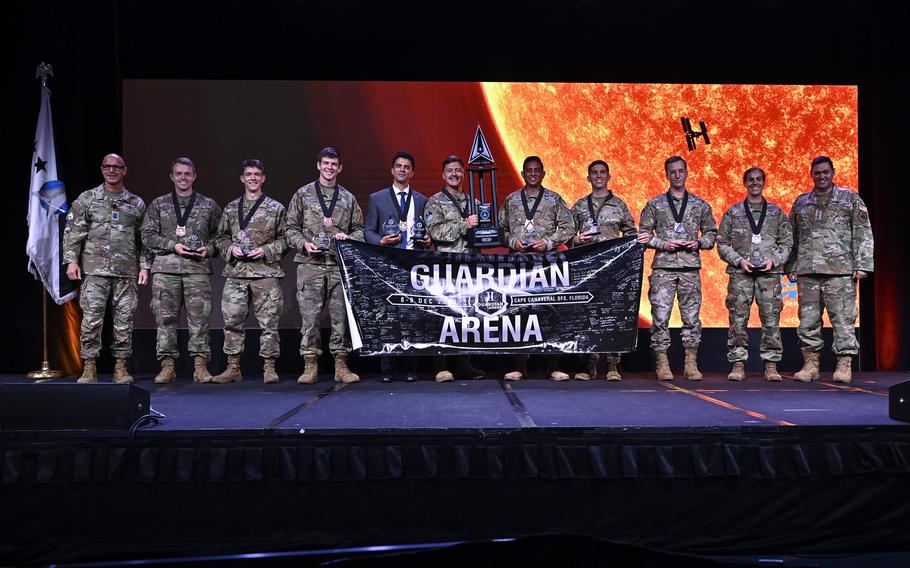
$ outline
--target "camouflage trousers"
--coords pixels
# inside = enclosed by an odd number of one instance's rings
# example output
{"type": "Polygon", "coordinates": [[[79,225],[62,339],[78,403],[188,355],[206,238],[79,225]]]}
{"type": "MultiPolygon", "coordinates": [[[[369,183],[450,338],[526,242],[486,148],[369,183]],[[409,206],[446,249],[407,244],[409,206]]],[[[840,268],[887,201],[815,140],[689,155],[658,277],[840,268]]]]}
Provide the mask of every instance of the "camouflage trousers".
{"type": "Polygon", "coordinates": [[[649,290],[648,295],[651,306],[652,323],[650,330],[652,351],[666,352],[670,345],[669,322],[671,316],[674,298],[678,298],[680,315],[682,320],[682,343],[686,349],[696,349],[700,343],[702,325],[699,316],[702,297],[701,292],[700,269],[686,270],[653,269],[649,279],[649,290]]]}
{"type": "Polygon", "coordinates": [[[237,355],[244,351],[245,332],[244,327],[249,311],[249,304],[251,300],[261,331],[259,356],[263,358],[277,358],[280,354],[280,347],[278,331],[279,320],[283,306],[283,294],[280,282],[277,278],[226,278],[222,298],[222,313],[224,321],[224,354],[237,355]]]}
{"type": "Polygon", "coordinates": [[[211,359],[209,339],[210,319],[212,308],[211,278],[209,274],[176,274],[154,273],[152,280],[152,297],[150,308],[156,319],[157,333],[156,353],[159,360],[166,356],[176,358],[180,355],[177,343],[177,331],[181,307],[185,305],[189,335],[187,350],[190,356],[202,356],[207,360],[211,359]]]}
{"type": "Polygon", "coordinates": [[[855,332],[855,324],[857,316],[856,297],[856,284],[850,275],[799,275],[797,282],[800,321],[797,333],[802,348],[812,352],[821,351],[824,345],[821,332],[823,323],[822,313],[826,308],[834,331],[833,352],[838,355],[856,355],[858,351],[858,343],[855,332]]]}
{"type": "Polygon", "coordinates": [[[110,351],[115,358],[129,358],[132,354],[132,341],[133,317],[138,304],[138,281],[132,277],[124,278],[84,275],[80,289],[79,304],[83,314],[81,325],[80,338],[81,347],[80,352],[82,358],[98,358],[101,347],[101,336],[105,313],[109,300],[112,307],[113,331],[113,343],[110,351]]]}
{"type": "Polygon", "coordinates": [[[323,308],[328,302],[328,311],[331,324],[331,333],[329,341],[329,349],[332,354],[348,352],[352,350],[349,334],[345,302],[341,281],[340,268],[336,265],[302,263],[297,266],[297,289],[296,296],[302,320],[300,352],[301,355],[313,354],[322,355],[320,323],[323,308]]]}
{"type": "Polygon", "coordinates": [[[730,362],[744,361],[748,360],[748,344],[747,329],[753,299],[757,305],[762,326],[760,348],[760,358],[765,361],[780,362],[782,353],[782,345],[779,321],[782,308],[780,274],[762,274],[730,273],[726,301],[726,306],[729,312],[728,351],[727,357],[730,362]]]}

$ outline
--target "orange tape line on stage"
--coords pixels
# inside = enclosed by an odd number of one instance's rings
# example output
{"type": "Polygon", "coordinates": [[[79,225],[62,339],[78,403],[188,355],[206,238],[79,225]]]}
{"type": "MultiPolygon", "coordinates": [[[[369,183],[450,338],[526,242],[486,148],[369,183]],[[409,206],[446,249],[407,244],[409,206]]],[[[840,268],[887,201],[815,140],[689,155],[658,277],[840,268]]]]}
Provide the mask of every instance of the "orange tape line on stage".
{"type": "Polygon", "coordinates": [[[734,405],[704,394],[693,391],[670,384],[666,383],[660,383],[664,386],[672,390],[688,394],[710,403],[732,410],[742,412],[752,417],[774,423],[780,426],[796,426],[796,424],[781,420],[769,417],[759,412],[741,408],[734,405]]]}

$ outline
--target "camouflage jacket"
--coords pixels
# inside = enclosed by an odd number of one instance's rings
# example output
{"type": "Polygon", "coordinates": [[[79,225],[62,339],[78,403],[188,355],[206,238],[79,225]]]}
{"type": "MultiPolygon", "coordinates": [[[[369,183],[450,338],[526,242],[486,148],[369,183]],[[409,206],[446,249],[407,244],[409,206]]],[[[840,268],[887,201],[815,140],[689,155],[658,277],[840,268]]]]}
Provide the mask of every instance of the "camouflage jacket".
{"type": "Polygon", "coordinates": [[[835,186],[828,195],[820,196],[813,190],[798,196],[790,212],[790,221],[794,234],[794,245],[784,270],[801,274],[819,274],[842,275],[852,274],[856,270],[870,272],[874,270],[873,250],[874,246],[873,236],[867,208],[858,194],[851,190],[835,186]]]}
{"type": "Polygon", "coordinates": [[[142,248],[140,228],[146,207],[142,199],[124,188],[120,193],[107,192],[102,184],[81,194],[74,202],[68,215],[63,240],[63,263],[77,263],[86,275],[114,277],[137,277],[140,266],[144,269],[149,268],[149,260],[142,248]]]}
{"type": "MultiPolygon", "coordinates": [[[[594,199],[593,207],[596,215],[600,234],[593,236],[592,242],[598,242],[636,234],[637,230],[635,222],[628,207],[624,201],[610,192],[605,201],[594,199]]],[[[590,225],[589,221],[592,217],[589,207],[588,200],[588,195],[576,201],[571,210],[578,232],[585,231],[590,225]]]]}
{"type": "MultiPolygon", "coordinates": [[[[211,258],[217,254],[214,239],[218,231],[221,215],[221,209],[214,200],[196,192],[196,200],[186,224],[186,237],[181,237],[176,234],[178,223],[171,193],[157,197],[149,204],[141,229],[143,243],[148,251],[153,255],[152,273],[187,274],[212,274],[211,258]],[[200,259],[189,258],[178,255],[173,249],[177,242],[185,243],[185,239],[192,235],[198,236],[208,250],[207,258],[200,259]]],[[[181,212],[185,213],[188,198],[180,198],[181,212]]]]}
{"type": "MultiPolygon", "coordinates": [[[[244,199],[244,195],[228,204],[223,211],[215,243],[218,250],[225,260],[224,277],[237,278],[280,278],[285,275],[280,260],[288,249],[285,235],[286,227],[286,212],[284,206],[276,200],[266,196],[245,228],[252,242],[264,250],[264,256],[257,260],[245,260],[239,259],[230,254],[230,248],[236,244],[236,235],[241,230],[238,218],[238,206],[244,199]]],[[[244,203],[244,216],[249,213],[249,205],[244,203]]]]}
{"type": "MultiPolygon", "coordinates": [[[[738,202],[729,208],[723,215],[717,235],[718,254],[727,264],[726,273],[744,273],[739,263],[744,259],[751,262],[754,251],[758,251],[760,260],[772,260],[772,268],[767,272],[780,274],[792,248],[793,240],[788,218],[781,208],[768,201],[765,220],[760,231],[761,243],[752,243],[752,230],[743,202],[738,202]]],[[[758,209],[752,208],[754,221],[758,222],[760,215],[760,203],[758,209]]]]}
{"type": "MultiPolygon", "coordinates": [[[[290,247],[296,251],[294,262],[337,265],[336,250],[331,246],[325,254],[313,255],[305,250],[305,242],[313,243],[316,235],[324,230],[329,238],[339,232],[344,232],[353,240],[364,241],[364,220],[362,211],[352,193],[338,183],[339,195],[332,213],[332,227],[326,228],[323,223],[324,217],[316,192],[315,181],[297,189],[290,202],[287,213],[287,240],[290,247]]],[[[328,191],[322,187],[326,206],[330,206],[333,190],[328,191]]]]}
{"type": "MultiPolygon", "coordinates": [[[[546,242],[547,250],[552,250],[557,246],[564,243],[573,237],[576,231],[573,217],[571,212],[561,196],[553,191],[542,187],[535,198],[528,198],[528,207],[532,209],[537,199],[542,200],[533,217],[533,226],[541,233],[537,236],[546,242]]],[[[522,190],[517,190],[509,195],[505,200],[499,211],[499,223],[503,230],[506,242],[510,248],[517,250],[516,243],[523,238],[527,220],[521,197],[522,190]]]]}
{"type": "MultiPolygon", "coordinates": [[[[652,268],[701,268],[700,254],[699,250],[693,251],[685,250],[669,251],[663,250],[666,243],[671,240],[697,240],[700,250],[710,250],[715,245],[717,226],[711,207],[707,202],[690,192],[686,209],[682,222],[686,233],[675,233],[675,220],[665,192],[649,200],[641,212],[640,231],[652,234],[647,246],[657,249],[652,264],[652,268]]],[[[674,204],[678,212],[682,201],[674,199],[674,204]]]]}
{"type": "MultiPolygon", "coordinates": [[[[436,251],[443,252],[459,253],[466,252],[477,252],[477,249],[468,246],[467,237],[468,227],[459,209],[441,190],[427,200],[424,210],[424,215],[428,232],[436,247],[436,251]]],[[[468,197],[465,193],[461,202],[461,208],[467,203],[468,197]]],[[[475,198],[475,205],[479,205],[480,201],[475,198]]]]}

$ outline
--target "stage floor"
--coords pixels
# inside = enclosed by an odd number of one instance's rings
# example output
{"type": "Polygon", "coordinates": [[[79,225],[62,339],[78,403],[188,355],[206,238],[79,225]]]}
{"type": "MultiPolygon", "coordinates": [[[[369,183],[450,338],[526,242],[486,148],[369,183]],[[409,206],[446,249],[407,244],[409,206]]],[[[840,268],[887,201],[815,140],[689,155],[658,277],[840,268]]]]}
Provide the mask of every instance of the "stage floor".
{"type": "MultiPolygon", "coordinates": [[[[235,384],[195,384],[183,378],[172,385],[155,385],[149,377],[138,377],[136,384],[150,391],[152,407],[166,416],[159,423],[142,426],[137,436],[179,435],[213,436],[248,435],[263,430],[280,435],[395,433],[464,433],[479,431],[546,429],[669,430],[714,430],[792,427],[910,426],[888,418],[888,387],[910,378],[910,373],[856,373],[850,385],[832,383],[829,372],[817,383],[800,383],[785,375],[783,383],[768,383],[755,373],[742,382],[727,381],[724,374],[709,374],[700,382],[684,380],[658,383],[651,374],[628,374],[619,382],[573,380],[561,382],[539,379],[505,382],[500,379],[462,380],[439,384],[426,379],[413,383],[382,383],[373,376],[354,384],[334,383],[330,377],[312,385],[298,385],[294,376],[284,376],[278,385],[266,385],[252,377],[235,384]]],[[[23,377],[2,376],[0,382],[27,382],[23,377]]],[[[53,382],[74,382],[73,377],[53,382]]]]}

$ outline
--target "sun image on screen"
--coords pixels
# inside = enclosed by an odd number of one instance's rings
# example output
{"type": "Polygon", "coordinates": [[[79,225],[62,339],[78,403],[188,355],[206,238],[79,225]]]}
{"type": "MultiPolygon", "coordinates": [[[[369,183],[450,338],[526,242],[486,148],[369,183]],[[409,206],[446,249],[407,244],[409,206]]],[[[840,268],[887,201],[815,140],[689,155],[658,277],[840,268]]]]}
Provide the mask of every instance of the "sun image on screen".
{"type": "MultiPolygon", "coordinates": [[[[316,177],[314,156],[323,146],[336,146],[345,157],[341,181],[365,208],[370,193],[390,184],[389,160],[396,150],[407,149],[417,157],[412,186],[429,196],[441,189],[440,164],[449,153],[468,157],[476,126],[482,126],[498,168],[498,201],[522,186],[519,169],[525,156],[539,155],[546,168],[545,186],[561,194],[570,205],[590,191],[586,178],[588,163],[599,158],[610,163],[610,188],[628,204],[637,222],[645,202],[668,189],[662,163],[668,156],[681,155],[689,164],[688,190],[708,201],[718,222],[727,208],[746,198],[741,175],[755,165],[767,173],[765,197],[788,213],[796,196],[811,189],[810,162],[817,155],[827,155],[835,162],[837,185],[858,190],[857,87],[851,86],[540,83],[357,82],[144,80],[123,81],[124,151],[131,168],[128,186],[147,201],[168,191],[167,166],[177,155],[191,155],[199,168],[198,188],[223,205],[240,194],[237,165],[242,158],[261,157],[269,170],[265,192],[286,204],[295,190],[316,177]],[[686,117],[697,132],[703,122],[710,145],[700,136],[690,148],[681,124],[686,117]]],[[[701,317],[704,327],[728,327],[725,266],[714,249],[701,252],[703,295],[701,317]]],[[[798,326],[796,286],[783,278],[781,326],[798,326]]],[[[646,283],[653,251],[648,251],[640,314],[641,326],[651,323],[646,283]]],[[[285,303],[281,326],[295,327],[299,321],[293,301],[285,303]]],[[[294,296],[293,278],[285,278],[286,293],[294,296]]],[[[681,325],[678,308],[674,308],[671,326],[681,325]]],[[[761,325],[754,305],[749,325],[761,325]]],[[[290,255],[284,259],[288,275],[294,273],[290,255]]]]}

